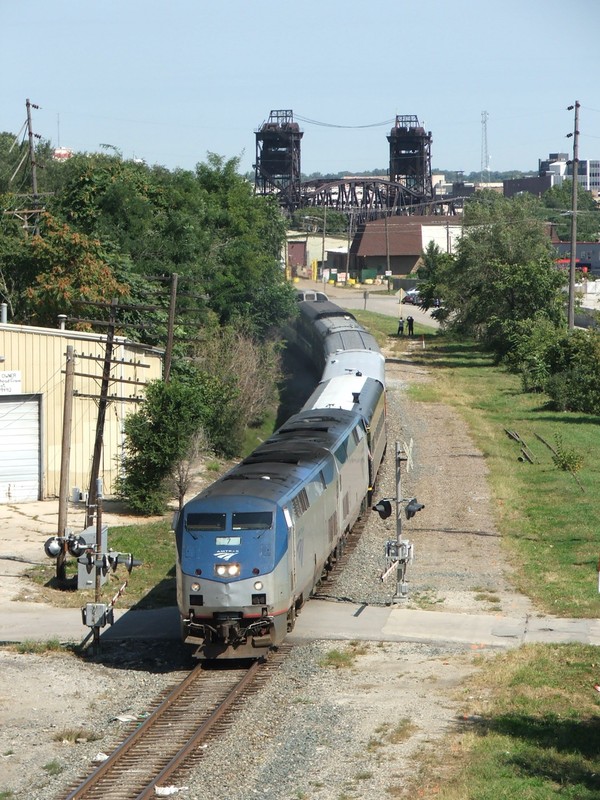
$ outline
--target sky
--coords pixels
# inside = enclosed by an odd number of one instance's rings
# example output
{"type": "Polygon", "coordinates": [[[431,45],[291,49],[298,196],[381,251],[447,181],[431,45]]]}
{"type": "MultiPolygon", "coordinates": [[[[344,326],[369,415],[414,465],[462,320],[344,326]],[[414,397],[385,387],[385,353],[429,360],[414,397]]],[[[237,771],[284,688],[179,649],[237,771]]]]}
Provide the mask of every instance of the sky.
{"type": "Polygon", "coordinates": [[[486,161],[489,170],[537,171],[538,160],[556,152],[572,153],[574,112],[566,107],[580,101],[579,158],[600,159],[600,90],[597,36],[600,29],[600,0],[301,0],[30,0],[26,3],[0,0],[0,130],[18,134],[26,118],[26,99],[40,107],[32,110],[32,130],[53,144],[88,152],[114,152],[170,168],[193,169],[211,153],[240,160],[240,171],[252,171],[256,158],[256,132],[274,110],[291,110],[302,131],[301,168],[303,173],[353,173],[389,165],[388,136],[397,115],[414,115],[431,135],[432,168],[478,173],[486,161]]]}

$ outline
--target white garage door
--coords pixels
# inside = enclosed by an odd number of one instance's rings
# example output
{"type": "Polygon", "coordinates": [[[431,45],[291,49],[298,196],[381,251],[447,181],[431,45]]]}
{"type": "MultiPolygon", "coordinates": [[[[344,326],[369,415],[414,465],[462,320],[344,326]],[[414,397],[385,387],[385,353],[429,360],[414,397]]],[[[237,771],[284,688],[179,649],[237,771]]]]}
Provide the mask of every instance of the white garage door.
{"type": "Polygon", "coordinates": [[[0,397],[0,504],[34,501],[40,499],[40,406],[38,397],[9,395],[11,397],[0,397]]]}

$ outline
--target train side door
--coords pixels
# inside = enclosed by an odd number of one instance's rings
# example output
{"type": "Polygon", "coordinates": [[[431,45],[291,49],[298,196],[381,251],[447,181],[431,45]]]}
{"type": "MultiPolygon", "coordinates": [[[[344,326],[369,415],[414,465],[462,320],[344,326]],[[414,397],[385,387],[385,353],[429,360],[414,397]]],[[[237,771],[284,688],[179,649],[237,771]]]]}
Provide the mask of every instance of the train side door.
{"type": "Polygon", "coordinates": [[[288,529],[288,560],[290,579],[290,589],[292,594],[295,594],[297,583],[297,555],[296,550],[297,546],[295,524],[294,526],[292,515],[287,507],[283,507],[284,516],[288,529]]]}

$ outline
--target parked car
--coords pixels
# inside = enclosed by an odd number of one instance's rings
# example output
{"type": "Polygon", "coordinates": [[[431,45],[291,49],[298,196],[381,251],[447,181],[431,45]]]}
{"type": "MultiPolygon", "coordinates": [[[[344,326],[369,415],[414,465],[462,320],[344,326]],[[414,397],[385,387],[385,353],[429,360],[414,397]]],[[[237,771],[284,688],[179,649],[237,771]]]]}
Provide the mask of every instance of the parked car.
{"type": "Polygon", "coordinates": [[[420,302],[420,294],[418,290],[414,289],[415,290],[409,290],[404,296],[401,302],[405,304],[409,304],[418,305],[420,302]]]}

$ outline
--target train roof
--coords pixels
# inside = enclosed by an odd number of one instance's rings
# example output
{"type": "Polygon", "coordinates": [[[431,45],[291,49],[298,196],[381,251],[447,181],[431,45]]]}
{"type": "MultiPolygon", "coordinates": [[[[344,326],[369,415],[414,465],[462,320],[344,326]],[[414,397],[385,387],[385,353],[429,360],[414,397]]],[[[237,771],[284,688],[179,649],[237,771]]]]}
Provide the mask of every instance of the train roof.
{"type": "Polygon", "coordinates": [[[326,355],[333,354],[339,351],[359,350],[379,352],[379,347],[375,338],[361,327],[347,328],[328,326],[323,337],[323,345],[326,355]]]}
{"type": "Polygon", "coordinates": [[[382,385],[377,381],[367,376],[360,375],[347,375],[335,377],[320,383],[302,409],[328,409],[337,408],[355,412],[365,419],[370,420],[383,391],[382,385]]]}
{"type": "Polygon", "coordinates": [[[385,387],[385,358],[379,350],[374,351],[359,349],[329,352],[328,350],[322,375],[323,381],[331,378],[360,373],[365,376],[379,381],[381,385],[385,387]]]}
{"type": "Polygon", "coordinates": [[[351,425],[357,423],[357,414],[339,409],[328,409],[326,413],[321,410],[304,410],[293,416],[251,454],[214,483],[201,492],[196,499],[243,496],[278,502],[294,492],[318,470],[323,468],[333,457],[332,453],[351,425]]]}
{"type": "Polygon", "coordinates": [[[326,318],[340,317],[355,320],[355,317],[348,311],[327,300],[318,302],[304,301],[299,302],[298,306],[301,314],[311,320],[318,320],[326,318]]]}

